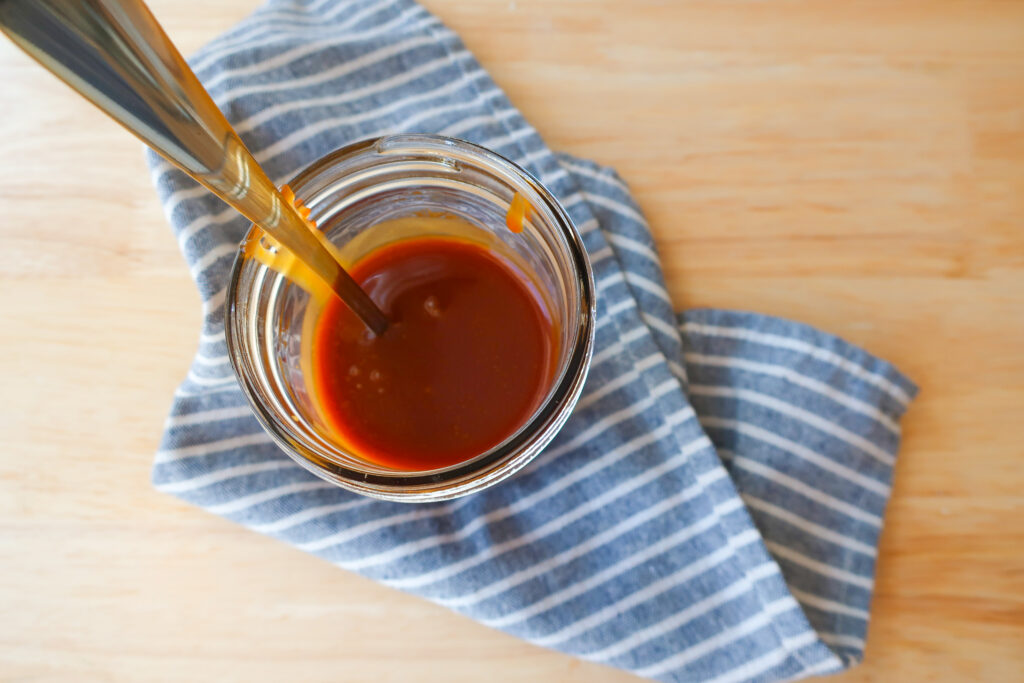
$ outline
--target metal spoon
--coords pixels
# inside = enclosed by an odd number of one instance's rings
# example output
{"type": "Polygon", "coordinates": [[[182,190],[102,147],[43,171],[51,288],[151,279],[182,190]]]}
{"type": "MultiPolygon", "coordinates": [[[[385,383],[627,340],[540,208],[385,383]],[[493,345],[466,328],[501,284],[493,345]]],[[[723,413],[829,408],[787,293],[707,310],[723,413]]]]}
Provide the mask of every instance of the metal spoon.
{"type": "Polygon", "coordinates": [[[0,29],[22,49],[170,161],[260,227],[307,265],[379,336],[388,327],[388,319],[317,238],[291,203],[286,201],[255,160],[144,3],[138,0],[0,0],[0,29]]]}

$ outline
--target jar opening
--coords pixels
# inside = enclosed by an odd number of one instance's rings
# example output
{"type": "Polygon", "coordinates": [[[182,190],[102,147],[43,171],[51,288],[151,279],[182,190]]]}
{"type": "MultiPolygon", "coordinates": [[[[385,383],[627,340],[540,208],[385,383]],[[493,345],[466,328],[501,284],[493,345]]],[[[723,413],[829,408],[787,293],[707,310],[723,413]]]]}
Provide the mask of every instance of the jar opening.
{"type": "Polygon", "coordinates": [[[539,182],[504,158],[469,143],[435,136],[401,135],[356,143],[316,161],[290,184],[324,234],[336,245],[344,267],[357,267],[370,255],[407,240],[429,237],[466,240],[495,253],[519,271],[541,297],[557,328],[549,386],[534,410],[511,435],[490,449],[444,467],[404,470],[373,462],[345,445],[320,411],[311,341],[324,305],[314,294],[243,253],[236,259],[228,294],[226,329],[230,357],[241,384],[262,424],[291,457],[320,476],[363,494],[395,500],[422,501],[449,498],[475,491],[520,469],[546,445],[565,421],[582,388],[588,367],[594,332],[594,287],[586,252],[566,213],[539,182]],[[517,195],[531,206],[520,233],[508,230],[506,216],[517,195]]]}

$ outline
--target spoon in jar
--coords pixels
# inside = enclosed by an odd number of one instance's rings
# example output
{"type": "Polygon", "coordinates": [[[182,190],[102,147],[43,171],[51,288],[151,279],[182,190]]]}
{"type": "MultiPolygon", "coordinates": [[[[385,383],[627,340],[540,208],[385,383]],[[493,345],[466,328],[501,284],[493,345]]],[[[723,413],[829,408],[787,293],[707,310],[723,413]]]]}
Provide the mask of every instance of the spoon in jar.
{"type": "Polygon", "coordinates": [[[263,230],[292,253],[330,287],[377,336],[388,327],[388,318],[342,267],[292,202],[286,200],[256,161],[142,0],[0,0],[0,29],[23,50],[163,156],[263,230]]]}

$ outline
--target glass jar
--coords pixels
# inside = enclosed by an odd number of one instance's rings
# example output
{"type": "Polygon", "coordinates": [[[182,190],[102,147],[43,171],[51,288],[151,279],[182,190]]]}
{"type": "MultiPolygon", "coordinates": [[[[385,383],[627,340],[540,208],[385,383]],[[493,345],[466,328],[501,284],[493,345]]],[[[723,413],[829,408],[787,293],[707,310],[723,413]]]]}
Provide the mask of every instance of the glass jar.
{"type": "MultiPolygon", "coordinates": [[[[227,296],[226,337],[231,364],[258,420],[286,454],[317,476],[360,494],[393,501],[420,502],[444,500],[472,493],[510,476],[534,458],[563,426],[581,393],[591,359],[595,327],[595,291],[590,264],[580,237],[565,211],[545,187],[515,164],[488,150],[463,141],[431,135],[395,135],[351,144],[322,158],[301,172],[290,184],[298,199],[311,210],[310,217],[337,248],[346,268],[377,247],[403,238],[450,234],[485,244],[528,274],[556,319],[556,370],[544,399],[525,423],[502,443],[465,461],[439,469],[419,471],[393,470],[347,451],[321,417],[310,372],[312,330],[319,311],[315,296],[242,249],[234,264],[227,296]],[[520,233],[506,227],[506,215],[516,192],[530,205],[520,233]],[[431,221],[397,219],[424,216],[442,217],[431,221]]],[[[245,240],[251,243],[256,227],[245,240]]]]}

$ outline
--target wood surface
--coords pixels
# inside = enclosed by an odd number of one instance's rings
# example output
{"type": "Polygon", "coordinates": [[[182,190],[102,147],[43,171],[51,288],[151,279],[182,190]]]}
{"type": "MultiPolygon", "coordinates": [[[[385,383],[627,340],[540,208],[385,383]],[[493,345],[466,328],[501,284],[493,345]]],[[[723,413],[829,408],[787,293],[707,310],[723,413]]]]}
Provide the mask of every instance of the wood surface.
{"type": "MultiPolygon", "coordinates": [[[[836,333],[894,362],[922,387],[909,413],[883,540],[866,662],[837,681],[1024,681],[1024,2],[671,1],[429,0],[425,4],[456,30],[552,146],[611,165],[629,182],[652,224],[676,305],[734,307],[791,317],[836,333]]],[[[138,143],[8,43],[0,40],[0,562],[0,681],[515,681],[626,682],[631,676],[534,647],[342,570],[151,490],[148,471],[170,398],[196,347],[200,305],[152,189],[138,143]]],[[[152,0],[153,11],[188,54],[251,11],[255,3],[238,0],[152,0]]]]}

